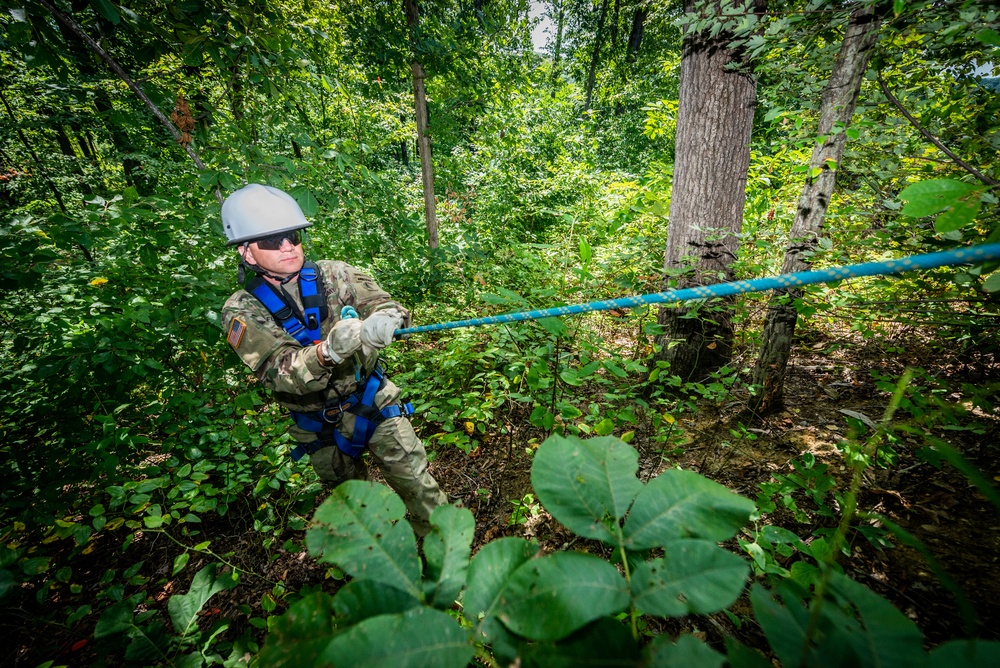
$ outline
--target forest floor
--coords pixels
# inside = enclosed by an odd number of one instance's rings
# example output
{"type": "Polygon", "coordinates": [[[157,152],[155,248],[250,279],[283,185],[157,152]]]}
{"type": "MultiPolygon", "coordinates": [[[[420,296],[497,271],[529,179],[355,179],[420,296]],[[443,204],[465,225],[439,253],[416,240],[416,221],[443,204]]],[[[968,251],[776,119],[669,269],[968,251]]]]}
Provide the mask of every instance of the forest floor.
{"type": "MultiPolygon", "coordinates": [[[[761,484],[793,471],[792,459],[811,452],[846,489],[850,477],[836,444],[847,436],[846,410],[880,422],[891,395],[876,388],[873,371],[898,377],[907,366],[919,366],[959,387],[962,381],[982,386],[1000,381],[1000,368],[992,356],[942,360],[939,354],[920,354],[909,340],[906,359],[884,353],[883,344],[867,346],[859,340],[843,346],[845,332],[839,332],[836,341],[813,332],[808,340],[798,342],[786,379],[785,409],[763,419],[748,420],[745,414],[746,396],[733,395],[732,400],[685,414],[679,421],[686,434],[684,447],[665,455],[653,441],[650,425],[637,425],[632,443],[639,451],[639,477],[645,481],[671,466],[696,471],[755,501],[761,484]]],[[[966,594],[978,618],[977,637],[1000,639],[1000,511],[960,472],[945,463],[937,467],[918,458],[917,450],[925,445],[915,439],[897,444],[899,459],[892,468],[866,472],[857,508],[886,516],[918,539],[966,594]]],[[[530,492],[530,456],[525,452],[530,435],[516,433],[482,445],[469,456],[454,450],[441,453],[431,467],[441,486],[473,511],[477,525],[474,549],[500,536],[517,535],[537,540],[544,550],[578,549],[610,556],[608,548],[592,541],[580,541],[542,510],[522,524],[510,524],[515,504],[530,492]]],[[[923,631],[928,647],[969,635],[955,597],[943,586],[922,554],[886,535],[887,546],[877,547],[855,532],[850,537],[851,557],[839,560],[849,576],[887,598],[923,631]]],[[[972,409],[970,417],[986,429],[984,433],[943,428],[934,432],[969,460],[993,484],[1000,479],[1000,415],[972,409]]],[[[696,632],[721,648],[726,633],[766,652],[763,638],[752,623],[738,630],[722,613],[710,619],[690,618],[662,629],[668,633],[696,632]]],[[[838,520],[813,513],[802,495],[796,499],[811,521],[800,523],[782,506],[761,521],[779,525],[805,538],[818,528],[835,526],[838,520]]],[[[732,608],[738,615],[750,612],[746,595],[732,608]]],[[[510,422],[527,424],[527,414],[510,422]]]]}
{"type": "MultiPolygon", "coordinates": [[[[750,423],[741,413],[746,399],[738,395],[680,416],[679,425],[685,432],[684,446],[667,454],[658,449],[650,424],[636,424],[633,444],[639,452],[639,476],[645,481],[671,466],[697,471],[751,499],[758,499],[760,484],[792,471],[791,460],[809,451],[846,487],[848,475],[836,443],[848,433],[843,409],[880,421],[890,395],[876,387],[872,371],[898,376],[906,365],[916,365],[947,378],[954,388],[964,381],[982,386],[1000,381],[1000,367],[991,356],[963,360],[959,354],[948,360],[915,352],[917,345],[906,345],[908,360],[884,353],[882,345],[868,345],[859,339],[846,346],[841,332],[836,341],[808,331],[796,346],[786,382],[786,410],[750,423]]],[[[899,461],[890,469],[866,473],[858,508],[884,514],[920,540],[968,596],[978,616],[977,636],[1000,639],[1000,512],[960,473],[946,464],[938,468],[917,458],[918,443],[898,443],[899,461]]],[[[455,448],[441,449],[430,466],[445,492],[471,510],[477,520],[473,551],[495,538],[515,535],[535,539],[544,550],[577,549],[610,556],[601,544],[577,539],[536,505],[520,502],[530,492],[531,451],[546,435],[532,427],[514,427],[510,433],[483,439],[470,456],[455,448]],[[517,504],[528,512],[524,522],[510,521],[517,504]]],[[[857,533],[851,535],[850,558],[840,558],[847,574],[887,598],[921,628],[930,647],[967,634],[955,597],[943,586],[922,554],[887,537],[893,546],[878,548],[857,533]]],[[[207,521],[202,530],[217,554],[231,553],[233,562],[252,573],[235,589],[218,593],[205,613],[205,624],[216,619],[233,619],[230,634],[248,626],[244,605],[261,617],[261,599],[279,581],[292,591],[317,584],[332,592],[340,583],[305,552],[271,551],[270,560],[242,514],[231,511],[230,516],[207,521]]],[[[59,665],[90,665],[99,660],[84,640],[93,633],[96,614],[71,629],[36,624],[59,601],[50,599],[38,608],[4,612],[2,627],[18,629],[0,660],[4,665],[35,666],[48,659],[59,665]]],[[[141,573],[149,578],[149,593],[165,607],[169,594],[186,592],[193,574],[212,559],[195,555],[181,575],[168,577],[179,547],[170,540],[138,541],[125,552],[111,543],[92,554],[94,579],[109,566],[123,569],[142,559],[141,573]]],[[[939,434],[992,481],[1000,480],[1000,416],[975,409],[973,416],[986,433],[956,430],[939,434]]],[[[690,631],[720,647],[726,633],[766,653],[766,643],[754,624],[734,624],[732,618],[720,614],[664,623],[654,631],[675,634],[690,631]]],[[[820,526],[835,526],[836,520],[812,513],[802,497],[798,500],[811,519],[803,524],[781,507],[762,521],[783,526],[805,538],[820,526]]],[[[510,425],[528,425],[528,408],[515,405],[503,421],[510,425]]],[[[733,608],[737,618],[751,616],[746,594],[733,608]]],[[[302,545],[304,532],[290,532],[286,537],[302,545]]],[[[81,577],[87,566],[78,562],[81,577]]]]}

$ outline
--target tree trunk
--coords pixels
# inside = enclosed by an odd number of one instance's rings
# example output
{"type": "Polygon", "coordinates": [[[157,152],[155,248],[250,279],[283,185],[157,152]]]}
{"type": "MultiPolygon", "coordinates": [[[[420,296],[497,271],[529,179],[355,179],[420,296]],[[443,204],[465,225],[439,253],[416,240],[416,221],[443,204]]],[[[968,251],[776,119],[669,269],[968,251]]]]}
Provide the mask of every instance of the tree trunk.
{"type": "MultiPolygon", "coordinates": [[[[741,230],[756,92],[756,80],[740,55],[726,47],[731,38],[723,32],[712,38],[708,32],[687,32],[683,39],[679,101],[675,146],[676,155],[664,273],[678,277],[678,287],[688,287],[730,280],[738,246],[738,234],[741,230]]],[[[669,361],[671,372],[686,380],[729,361],[733,333],[730,299],[715,307],[711,316],[691,313],[690,309],[660,307],[657,321],[665,327],[665,333],[657,338],[659,360],[669,361]]],[[[685,0],[685,10],[691,11],[693,0],[685,0]]]]}
{"type": "Polygon", "coordinates": [[[632,25],[626,49],[626,63],[635,63],[637,59],[641,44],[644,32],[644,25],[649,13],[649,9],[644,6],[639,6],[635,11],[633,18],[632,25]]]}
{"type": "MultiPolygon", "coordinates": [[[[438,228],[434,188],[434,179],[430,139],[427,132],[428,116],[424,84],[425,74],[419,61],[414,57],[411,66],[413,81],[418,150],[421,166],[425,214],[428,237],[428,246],[433,249],[438,248],[438,228]]],[[[403,0],[407,21],[412,35],[415,36],[419,23],[419,9],[415,0],[403,0]]]]}
{"type": "Polygon", "coordinates": [[[584,112],[591,108],[593,93],[596,81],[596,73],[600,57],[600,50],[608,8],[608,0],[603,0],[601,6],[591,59],[586,86],[584,112]]]}
{"type": "Polygon", "coordinates": [[[555,0],[553,5],[557,7],[556,26],[556,37],[553,58],[552,71],[551,75],[552,79],[552,88],[551,97],[555,97],[558,86],[561,66],[561,54],[565,15],[565,0],[555,0]]]}
{"type": "MultiPolygon", "coordinates": [[[[810,169],[801,195],[782,267],[783,274],[807,270],[810,265],[809,257],[819,238],[835,183],[837,169],[842,158],[846,142],[846,129],[850,123],[870,56],[876,40],[881,18],[875,14],[871,6],[858,7],[851,15],[843,41],[828,82],[822,94],[818,134],[821,141],[814,148],[810,163],[810,169]]],[[[763,345],[752,374],[752,383],[759,388],[750,401],[751,409],[762,414],[771,412],[782,404],[784,382],[797,316],[794,301],[802,297],[803,289],[776,290],[769,302],[763,337],[763,345]]]]}
{"type": "Polygon", "coordinates": [[[612,53],[617,52],[618,46],[620,15],[620,0],[614,0],[613,11],[613,15],[611,25],[611,49],[612,53]]]}

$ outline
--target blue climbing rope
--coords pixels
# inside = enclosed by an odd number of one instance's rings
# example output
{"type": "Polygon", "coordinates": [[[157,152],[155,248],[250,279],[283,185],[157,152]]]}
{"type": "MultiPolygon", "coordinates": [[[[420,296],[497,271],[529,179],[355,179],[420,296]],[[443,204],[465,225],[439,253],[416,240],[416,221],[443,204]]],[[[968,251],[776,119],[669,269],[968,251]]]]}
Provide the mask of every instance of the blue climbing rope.
{"type": "Polygon", "coordinates": [[[906,257],[900,259],[841,266],[827,269],[807,271],[777,276],[681,289],[643,295],[499,315],[413,327],[396,330],[396,336],[460,328],[521,321],[654,304],[672,303],[770,290],[794,288],[814,284],[875,275],[895,275],[910,271],[981,262],[1000,259],[1000,243],[983,245],[906,257]]]}

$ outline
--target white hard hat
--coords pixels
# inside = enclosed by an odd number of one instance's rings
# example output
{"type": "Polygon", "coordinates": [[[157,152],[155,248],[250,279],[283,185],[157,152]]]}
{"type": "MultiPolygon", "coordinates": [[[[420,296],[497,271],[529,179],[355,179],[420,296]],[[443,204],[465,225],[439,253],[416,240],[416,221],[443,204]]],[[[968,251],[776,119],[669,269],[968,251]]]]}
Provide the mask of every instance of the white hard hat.
{"type": "Polygon", "coordinates": [[[296,200],[280,189],[260,184],[250,184],[233,193],[223,203],[221,213],[224,230],[228,240],[227,245],[234,245],[278,233],[306,228],[312,225],[306,218],[296,200]]]}

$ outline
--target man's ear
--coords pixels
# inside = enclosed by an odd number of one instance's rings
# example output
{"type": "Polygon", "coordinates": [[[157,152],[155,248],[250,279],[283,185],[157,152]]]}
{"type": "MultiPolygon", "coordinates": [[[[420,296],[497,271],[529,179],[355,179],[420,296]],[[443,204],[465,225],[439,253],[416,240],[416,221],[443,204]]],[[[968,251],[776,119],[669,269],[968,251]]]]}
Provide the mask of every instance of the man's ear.
{"type": "Polygon", "coordinates": [[[253,253],[250,247],[250,244],[244,244],[240,246],[240,252],[245,262],[252,264],[256,264],[254,260],[253,253]]]}

